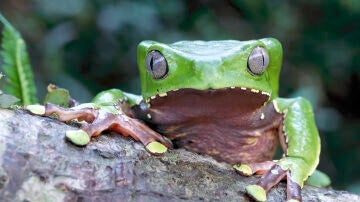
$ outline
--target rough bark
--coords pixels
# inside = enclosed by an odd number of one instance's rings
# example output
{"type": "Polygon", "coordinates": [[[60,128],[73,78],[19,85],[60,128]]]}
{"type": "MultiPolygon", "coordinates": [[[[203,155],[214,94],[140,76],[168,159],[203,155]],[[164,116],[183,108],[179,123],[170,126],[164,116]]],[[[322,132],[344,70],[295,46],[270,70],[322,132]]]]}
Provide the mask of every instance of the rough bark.
{"type": "MultiPolygon", "coordinates": [[[[234,172],[230,165],[219,163],[209,157],[199,155],[180,149],[172,150],[159,157],[153,156],[144,150],[143,146],[129,138],[125,138],[117,134],[108,134],[93,138],[90,144],[85,147],[75,146],[64,139],[65,131],[74,128],[51,118],[32,116],[23,111],[13,111],[0,109],[0,201],[141,201],[246,201],[250,200],[245,193],[245,186],[255,181],[258,177],[243,177],[234,172]]],[[[303,201],[360,201],[360,196],[343,191],[305,186],[302,193],[303,201]]],[[[268,193],[268,201],[285,201],[285,183],[281,183],[268,193]]]]}

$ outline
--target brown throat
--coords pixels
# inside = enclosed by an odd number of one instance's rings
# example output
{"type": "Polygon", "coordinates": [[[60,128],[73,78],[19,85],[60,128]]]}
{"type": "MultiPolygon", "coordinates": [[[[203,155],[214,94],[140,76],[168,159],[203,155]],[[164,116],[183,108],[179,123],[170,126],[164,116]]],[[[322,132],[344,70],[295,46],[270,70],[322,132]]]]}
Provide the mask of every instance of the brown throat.
{"type": "Polygon", "coordinates": [[[274,110],[272,103],[265,104],[269,99],[269,94],[260,91],[242,88],[231,88],[202,90],[190,89],[182,89],[175,91],[170,91],[165,95],[157,96],[149,101],[150,108],[146,108],[143,103],[142,107],[135,109],[136,116],[149,123],[154,130],[173,140],[174,144],[179,147],[184,147],[189,150],[210,155],[218,160],[232,163],[262,161],[271,159],[277,145],[277,130],[281,120],[281,115],[274,110]]]}

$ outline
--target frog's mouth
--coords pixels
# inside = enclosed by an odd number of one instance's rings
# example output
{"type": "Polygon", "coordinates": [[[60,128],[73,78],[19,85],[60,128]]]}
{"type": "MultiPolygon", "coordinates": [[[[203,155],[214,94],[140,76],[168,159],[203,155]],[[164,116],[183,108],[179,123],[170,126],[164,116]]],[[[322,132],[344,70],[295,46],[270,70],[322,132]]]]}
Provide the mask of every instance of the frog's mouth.
{"type": "Polygon", "coordinates": [[[269,101],[270,97],[270,93],[259,90],[242,87],[229,87],[229,88],[201,90],[188,88],[170,91],[166,93],[156,95],[147,100],[149,113],[147,117],[155,122],[166,119],[175,119],[202,118],[210,117],[211,118],[229,118],[253,112],[269,101]]]}
{"type": "Polygon", "coordinates": [[[270,94],[256,89],[252,89],[241,87],[228,87],[230,88],[199,90],[197,89],[181,89],[154,96],[150,99],[135,106],[134,110],[135,116],[148,123],[151,128],[173,141],[175,147],[183,147],[195,152],[208,154],[219,160],[231,163],[237,163],[243,161],[262,161],[270,159],[275,149],[277,141],[275,132],[278,126],[276,124],[282,117],[274,111],[272,105],[265,105],[270,99],[270,94]]]}

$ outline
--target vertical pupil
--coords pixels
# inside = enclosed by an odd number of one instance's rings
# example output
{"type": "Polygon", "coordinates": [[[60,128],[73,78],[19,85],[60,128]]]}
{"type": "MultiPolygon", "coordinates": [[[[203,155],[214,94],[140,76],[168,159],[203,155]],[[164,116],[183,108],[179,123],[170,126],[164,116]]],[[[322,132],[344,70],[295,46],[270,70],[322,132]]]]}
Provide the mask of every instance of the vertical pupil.
{"type": "Polygon", "coordinates": [[[161,79],[165,77],[168,71],[168,69],[167,62],[165,58],[159,51],[153,50],[148,53],[145,59],[145,64],[146,70],[152,77],[152,78],[157,80],[161,79]]]}
{"type": "Polygon", "coordinates": [[[265,66],[265,61],[264,56],[265,55],[261,54],[262,58],[262,66],[265,66]]]}
{"type": "Polygon", "coordinates": [[[151,70],[153,70],[153,65],[154,59],[155,58],[151,57],[150,64],[151,70]]]}

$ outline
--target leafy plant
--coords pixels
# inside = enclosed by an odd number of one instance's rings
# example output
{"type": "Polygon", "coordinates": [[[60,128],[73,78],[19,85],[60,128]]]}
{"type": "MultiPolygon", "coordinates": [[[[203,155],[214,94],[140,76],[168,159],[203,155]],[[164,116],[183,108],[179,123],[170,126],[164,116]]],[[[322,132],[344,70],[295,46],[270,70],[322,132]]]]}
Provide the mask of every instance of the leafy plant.
{"type": "MultiPolygon", "coordinates": [[[[10,107],[15,103],[19,101],[19,99],[11,95],[4,94],[0,89],[0,108],[8,108],[10,107]]],[[[4,76],[1,72],[0,75],[0,79],[4,77],[4,76]]]]}
{"type": "Polygon", "coordinates": [[[19,101],[20,100],[15,97],[11,95],[0,93],[0,108],[8,108],[10,107],[15,103],[19,101]]]}
{"type": "Polygon", "coordinates": [[[26,50],[26,45],[20,34],[0,13],[0,21],[3,23],[4,27],[2,34],[2,42],[1,47],[2,49],[0,53],[3,59],[3,64],[2,69],[6,75],[6,79],[5,84],[3,90],[7,93],[16,97],[20,99],[21,104],[27,105],[37,103],[36,90],[32,71],[30,63],[28,54],[26,50]]]}

